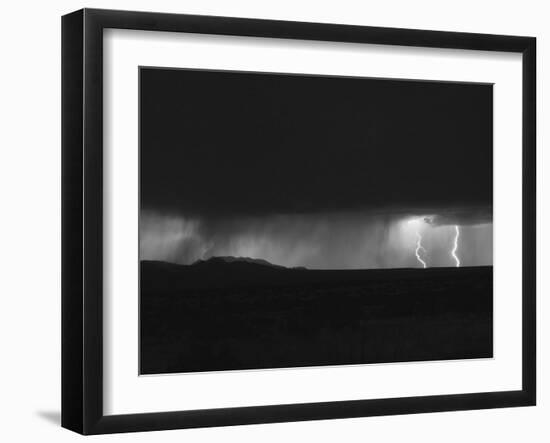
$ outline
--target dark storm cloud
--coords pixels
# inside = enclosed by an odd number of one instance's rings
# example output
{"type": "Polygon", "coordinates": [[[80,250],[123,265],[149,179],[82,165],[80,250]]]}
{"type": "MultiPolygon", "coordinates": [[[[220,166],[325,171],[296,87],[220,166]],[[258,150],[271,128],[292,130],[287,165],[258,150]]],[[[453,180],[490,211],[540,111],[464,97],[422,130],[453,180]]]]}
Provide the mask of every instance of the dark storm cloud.
{"type": "Polygon", "coordinates": [[[486,205],[488,206],[473,206],[466,208],[460,208],[446,209],[440,208],[434,209],[434,214],[425,216],[424,221],[429,224],[435,226],[444,226],[453,225],[468,226],[492,223],[492,206],[486,205]]]}
{"type": "Polygon", "coordinates": [[[459,220],[474,223],[478,209],[492,207],[492,86],[484,84],[403,81],[183,70],[141,69],[141,209],[209,220],[266,216],[270,214],[306,214],[340,212],[395,212],[397,208],[410,208],[424,214],[448,213],[432,220],[436,224],[452,224],[459,220]],[[445,208],[473,208],[473,212],[451,213],[445,208]]]}

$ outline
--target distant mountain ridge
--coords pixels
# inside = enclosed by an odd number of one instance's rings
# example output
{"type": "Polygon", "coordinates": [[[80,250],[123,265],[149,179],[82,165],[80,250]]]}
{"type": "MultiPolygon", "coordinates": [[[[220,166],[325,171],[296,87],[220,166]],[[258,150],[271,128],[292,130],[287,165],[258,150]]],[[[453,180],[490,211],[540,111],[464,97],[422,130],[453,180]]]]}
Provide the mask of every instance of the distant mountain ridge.
{"type": "Polygon", "coordinates": [[[296,267],[288,268],[284,266],[280,265],[274,264],[264,259],[260,259],[248,257],[222,256],[214,256],[207,259],[200,259],[192,263],[191,266],[197,266],[212,265],[221,264],[242,263],[246,263],[259,265],[273,268],[284,269],[307,269],[304,267],[296,267]]]}
{"type": "Polygon", "coordinates": [[[160,261],[140,261],[141,290],[152,291],[161,293],[175,291],[182,291],[191,288],[208,288],[254,286],[270,285],[293,284],[296,278],[302,279],[311,274],[315,275],[315,271],[304,268],[289,268],[271,263],[265,260],[246,257],[217,256],[202,260],[198,260],[193,263],[185,265],[160,261]]]}

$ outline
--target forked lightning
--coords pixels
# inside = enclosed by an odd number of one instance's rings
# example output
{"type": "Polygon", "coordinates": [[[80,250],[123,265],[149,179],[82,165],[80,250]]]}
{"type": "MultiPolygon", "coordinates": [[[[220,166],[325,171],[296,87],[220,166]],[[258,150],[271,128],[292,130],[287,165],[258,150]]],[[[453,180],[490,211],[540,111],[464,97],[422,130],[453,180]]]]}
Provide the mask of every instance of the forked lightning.
{"type": "Polygon", "coordinates": [[[458,242],[460,234],[459,228],[458,225],[455,225],[455,232],[454,245],[451,254],[454,259],[456,263],[456,267],[460,267],[460,261],[457,255],[456,254],[458,247],[458,242]]]}
{"type": "Polygon", "coordinates": [[[416,255],[417,260],[423,265],[423,268],[426,268],[427,266],[426,262],[420,257],[420,251],[422,251],[426,252],[426,249],[421,245],[422,238],[419,232],[417,230],[416,232],[417,240],[415,253],[416,255]]]}

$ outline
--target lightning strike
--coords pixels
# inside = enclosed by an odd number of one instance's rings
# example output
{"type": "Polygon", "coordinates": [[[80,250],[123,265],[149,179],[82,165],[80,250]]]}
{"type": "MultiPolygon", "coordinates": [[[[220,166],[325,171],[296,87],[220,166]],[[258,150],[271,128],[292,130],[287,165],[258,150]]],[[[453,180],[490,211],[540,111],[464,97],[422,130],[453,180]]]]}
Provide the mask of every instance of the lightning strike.
{"type": "Polygon", "coordinates": [[[418,261],[422,264],[423,268],[426,268],[427,266],[426,262],[420,257],[420,252],[421,250],[425,252],[426,252],[426,249],[421,245],[422,238],[418,231],[416,231],[417,240],[415,252],[416,257],[418,261]]]}
{"type": "Polygon", "coordinates": [[[456,252],[458,248],[458,242],[460,234],[459,228],[458,225],[455,225],[455,232],[456,232],[454,240],[454,245],[451,254],[454,259],[456,263],[456,267],[460,267],[460,261],[457,255],[456,256],[456,252]]]}

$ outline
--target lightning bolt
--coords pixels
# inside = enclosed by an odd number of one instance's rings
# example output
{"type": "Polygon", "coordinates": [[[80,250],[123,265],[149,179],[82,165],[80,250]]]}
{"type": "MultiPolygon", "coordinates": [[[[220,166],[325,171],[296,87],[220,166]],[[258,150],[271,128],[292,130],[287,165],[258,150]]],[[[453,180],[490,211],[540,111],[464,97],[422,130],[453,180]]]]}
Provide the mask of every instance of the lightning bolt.
{"type": "Polygon", "coordinates": [[[418,231],[416,231],[417,241],[416,246],[415,253],[417,260],[423,265],[423,269],[427,267],[426,263],[420,256],[420,252],[421,250],[425,252],[426,252],[426,249],[421,245],[422,238],[418,231]]]}
{"type": "Polygon", "coordinates": [[[458,225],[455,225],[455,232],[454,245],[452,250],[451,253],[452,256],[456,262],[456,267],[460,267],[460,261],[456,254],[456,252],[458,248],[458,241],[460,234],[459,228],[458,225]]]}

